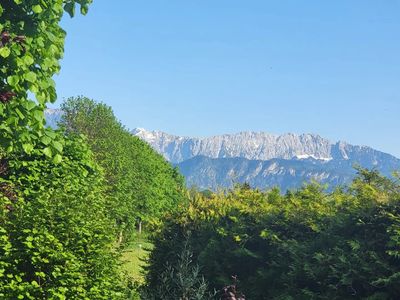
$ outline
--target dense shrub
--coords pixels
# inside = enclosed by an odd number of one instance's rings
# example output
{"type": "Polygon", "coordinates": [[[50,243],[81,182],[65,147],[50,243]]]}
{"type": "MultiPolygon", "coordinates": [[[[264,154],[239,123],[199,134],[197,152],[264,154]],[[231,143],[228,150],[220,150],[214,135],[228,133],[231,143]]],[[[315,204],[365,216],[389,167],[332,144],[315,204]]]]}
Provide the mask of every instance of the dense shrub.
{"type": "Polygon", "coordinates": [[[231,281],[231,275],[238,275],[239,287],[249,299],[397,299],[400,292],[400,189],[399,183],[382,177],[376,173],[360,170],[360,175],[348,189],[339,189],[332,193],[326,193],[320,186],[312,184],[282,196],[278,190],[263,192],[239,186],[227,194],[217,194],[207,198],[199,194],[193,197],[189,206],[182,209],[182,213],[169,219],[163,232],[154,238],[155,248],[151,255],[148,277],[149,288],[157,285],[157,276],[164,268],[166,260],[173,265],[176,260],[174,253],[185,245],[185,236],[190,232],[189,244],[194,253],[193,261],[201,266],[202,273],[213,288],[220,289],[231,281]]]}
{"type": "Polygon", "coordinates": [[[82,140],[71,140],[65,138],[62,162],[56,164],[43,155],[37,154],[14,156],[2,160],[5,168],[0,180],[2,192],[0,196],[1,215],[0,220],[0,299],[124,299],[123,279],[119,273],[116,254],[113,249],[114,233],[113,223],[106,209],[106,199],[103,194],[104,179],[94,161],[90,152],[82,140]]]}

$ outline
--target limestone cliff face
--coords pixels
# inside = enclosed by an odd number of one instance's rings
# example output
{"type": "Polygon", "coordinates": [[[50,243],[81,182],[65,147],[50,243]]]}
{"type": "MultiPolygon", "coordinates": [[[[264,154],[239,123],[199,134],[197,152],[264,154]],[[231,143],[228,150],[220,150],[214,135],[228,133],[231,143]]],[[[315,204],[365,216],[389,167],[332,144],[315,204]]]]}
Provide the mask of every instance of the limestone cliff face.
{"type": "Polygon", "coordinates": [[[195,138],[174,136],[160,131],[147,131],[143,129],[135,129],[132,133],[146,141],[155,149],[166,157],[170,161],[174,163],[178,163],[199,155],[215,158],[225,158],[240,157],[250,159],[268,160],[274,158],[291,159],[297,157],[313,157],[317,159],[327,160],[331,160],[331,145],[329,141],[317,135],[307,134],[298,135],[292,134],[287,134],[279,136],[267,133],[243,132],[237,134],[216,136],[204,138],[195,138]]]}
{"type": "Polygon", "coordinates": [[[243,132],[237,134],[216,136],[204,138],[179,137],[158,131],[147,131],[143,129],[135,129],[132,133],[146,141],[157,151],[173,164],[177,165],[186,178],[188,185],[195,185],[203,189],[216,189],[220,187],[230,187],[235,183],[249,182],[253,187],[266,188],[277,186],[284,190],[301,186],[305,182],[313,180],[328,184],[332,189],[336,186],[349,183],[354,177],[356,173],[354,166],[360,166],[371,169],[376,169],[385,175],[390,176],[392,172],[400,170],[400,160],[390,155],[365,146],[355,146],[342,142],[332,143],[328,140],[314,134],[307,134],[297,135],[293,134],[275,135],[267,133],[243,132]]]}
{"type": "Polygon", "coordinates": [[[262,132],[243,132],[235,134],[215,136],[203,138],[196,138],[175,136],[159,131],[149,131],[142,129],[136,129],[131,132],[146,141],[156,150],[172,163],[178,163],[197,156],[204,156],[212,158],[233,158],[237,157],[244,158],[251,160],[268,160],[276,158],[281,159],[306,159],[311,158],[324,161],[337,160],[358,160],[378,165],[383,160],[391,160],[396,158],[389,155],[365,146],[354,146],[344,142],[332,143],[326,139],[314,134],[303,134],[299,135],[293,134],[275,135],[262,132]]]}

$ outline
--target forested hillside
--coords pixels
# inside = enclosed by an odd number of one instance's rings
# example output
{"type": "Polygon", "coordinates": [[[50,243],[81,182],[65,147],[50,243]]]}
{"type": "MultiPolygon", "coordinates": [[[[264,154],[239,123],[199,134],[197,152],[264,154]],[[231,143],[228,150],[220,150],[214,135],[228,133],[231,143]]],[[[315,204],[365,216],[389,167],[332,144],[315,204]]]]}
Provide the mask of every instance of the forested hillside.
{"type": "Polygon", "coordinates": [[[368,166],[359,164],[357,161],[345,160],[333,160],[327,162],[311,158],[287,160],[281,159],[273,159],[265,161],[255,160],[248,160],[244,158],[221,158],[215,159],[202,156],[198,156],[185,161],[177,165],[180,171],[185,178],[188,186],[194,186],[201,190],[208,189],[216,191],[219,189],[229,189],[233,187],[235,183],[248,183],[251,187],[265,190],[277,187],[285,192],[288,189],[298,189],[305,183],[313,181],[326,186],[331,191],[338,187],[349,185],[357,174],[356,167],[360,166],[364,168],[373,169],[390,178],[393,172],[400,169],[400,160],[394,159],[389,163],[379,163],[375,166],[371,165],[368,166]]]}

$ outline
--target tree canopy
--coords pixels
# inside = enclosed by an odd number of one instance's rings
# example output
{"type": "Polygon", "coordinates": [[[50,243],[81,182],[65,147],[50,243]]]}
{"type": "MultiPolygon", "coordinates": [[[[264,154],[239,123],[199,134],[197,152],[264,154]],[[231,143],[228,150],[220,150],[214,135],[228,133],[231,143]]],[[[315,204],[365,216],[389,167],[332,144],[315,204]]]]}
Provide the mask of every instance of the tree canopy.
{"type": "Polygon", "coordinates": [[[62,119],[60,124],[68,134],[84,135],[99,164],[103,167],[108,185],[108,192],[112,200],[112,209],[118,225],[125,231],[128,236],[133,227],[143,221],[149,224],[158,223],[164,215],[173,212],[183,199],[184,180],[181,176],[164,158],[153,150],[149,145],[133,135],[116,119],[111,108],[103,103],[99,103],[84,97],[77,97],[66,100],[62,105],[62,119]]]}
{"type": "Polygon", "coordinates": [[[43,111],[47,103],[56,101],[55,83],[52,76],[60,71],[59,61],[63,55],[65,38],[66,34],[59,24],[65,10],[73,17],[76,2],[80,4],[81,13],[86,14],[91,0],[52,0],[48,1],[38,0],[23,1],[19,0],[3,0],[0,4],[0,94],[0,144],[3,150],[9,153],[20,150],[28,154],[34,150],[38,151],[59,161],[61,157],[62,149],[57,138],[49,133],[50,129],[44,128],[44,116],[43,111]],[[30,99],[29,95],[33,95],[35,99],[30,99]]]}

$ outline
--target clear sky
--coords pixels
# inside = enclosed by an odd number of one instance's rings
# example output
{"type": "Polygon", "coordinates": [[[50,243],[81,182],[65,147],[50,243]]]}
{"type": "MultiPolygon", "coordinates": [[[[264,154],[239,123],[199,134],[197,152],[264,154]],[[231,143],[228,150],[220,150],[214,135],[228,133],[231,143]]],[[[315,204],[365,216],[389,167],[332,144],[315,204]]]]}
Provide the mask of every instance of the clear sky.
{"type": "Polygon", "coordinates": [[[64,18],[63,25],[68,34],[61,74],[56,77],[59,99],[77,95],[84,95],[112,106],[119,119],[129,128],[139,127],[161,130],[178,135],[205,136],[251,130],[275,133],[317,133],[333,141],[344,140],[354,144],[368,145],[400,157],[400,0],[334,0],[330,1],[312,0],[247,0],[169,0],[147,1],[119,0],[115,1],[95,0],[86,17],[64,18]]]}

